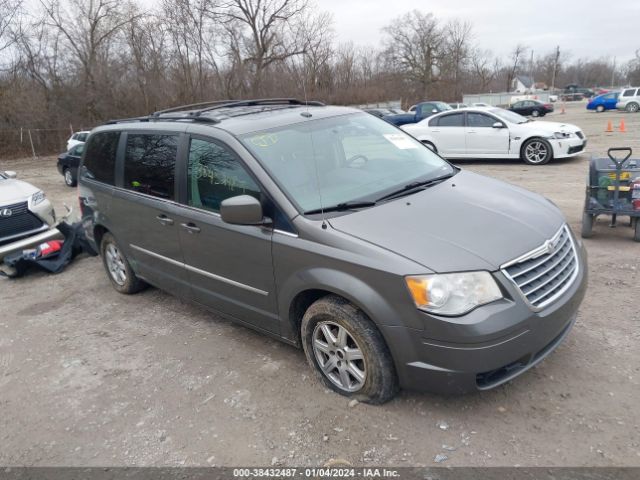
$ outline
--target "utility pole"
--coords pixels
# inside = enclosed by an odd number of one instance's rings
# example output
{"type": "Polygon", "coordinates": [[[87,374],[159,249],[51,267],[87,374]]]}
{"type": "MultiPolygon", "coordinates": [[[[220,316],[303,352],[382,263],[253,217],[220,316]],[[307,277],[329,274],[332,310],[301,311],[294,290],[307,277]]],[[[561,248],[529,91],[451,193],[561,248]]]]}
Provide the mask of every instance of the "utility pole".
{"type": "Polygon", "coordinates": [[[615,84],[615,74],[616,62],[616,58],[614,55],[613,62],[611,76],[611,85],[609,86],[613,87],[615,84]]]}
{"type": "Polygon", "coordinates": [[[560,48],[561,47],[557,46],[554,61],[554,62],[551,85],[551,91],[553,94],[554,88],[555,90],[555,84],[557,72],[558,63],[560,54],[560,48]]]}

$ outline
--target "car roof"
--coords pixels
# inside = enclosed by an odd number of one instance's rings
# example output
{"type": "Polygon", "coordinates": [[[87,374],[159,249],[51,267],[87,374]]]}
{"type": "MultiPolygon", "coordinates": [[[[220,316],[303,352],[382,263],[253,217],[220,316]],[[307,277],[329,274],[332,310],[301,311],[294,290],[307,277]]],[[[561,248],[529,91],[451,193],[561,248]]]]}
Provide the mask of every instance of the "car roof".
{"type": "Polygon", "coordinates": [[[334,106],[329,106],[316,102],[304,102],[291,99],[268,99],[264,100],[232,101],[211,107],[199,109],[192,106],[179,107],[155,113],[146,117],[141,117],[111,121],[98,129],[103,130],[118,130],[125,129],[148,130],[163,130],[181,128],[176,125],[181,124],[185,128],[189,125],[197,124],[203,127],[209,127],[224,130],[234,135],[243,135],[248,133],[300,123],[308,119],[320,119],[358,113],[362,113],[362,110],[350,107],[334,106]]]}

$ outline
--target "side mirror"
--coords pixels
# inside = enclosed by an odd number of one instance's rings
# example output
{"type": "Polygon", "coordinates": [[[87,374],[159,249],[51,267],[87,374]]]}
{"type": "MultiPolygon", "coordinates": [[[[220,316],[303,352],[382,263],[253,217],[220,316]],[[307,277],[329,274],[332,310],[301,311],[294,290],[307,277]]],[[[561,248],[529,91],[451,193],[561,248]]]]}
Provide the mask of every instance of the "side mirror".
{"type": "Polygon", "coordinates": [[[17,177],[17,173],[14,171],[6,171],[4,172],[7,177],[7,178],[11,179],[15,179],[17,177]]]}
{"type": "Polygon", "coordinates": [[[505,125],[501,122],[496,122],[491,126],[494,128],[498,129],[505,128],[505,125]]]}
{"type": "Polygon", "coordinates": [[[222,201],[220,207],[220,214],[223,221],[230,224],[243,225],[263,225],[271,223],[270,220],[263,217],[262,205],[256,198],[248,195],[240,195],[234,197],[228,198],[222,201]]]}

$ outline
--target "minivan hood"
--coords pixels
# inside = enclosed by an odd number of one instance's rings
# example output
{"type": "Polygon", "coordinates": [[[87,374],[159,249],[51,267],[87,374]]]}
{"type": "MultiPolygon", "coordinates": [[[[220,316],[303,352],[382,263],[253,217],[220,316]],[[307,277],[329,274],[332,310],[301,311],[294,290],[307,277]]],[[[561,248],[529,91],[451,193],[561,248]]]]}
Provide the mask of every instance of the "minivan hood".
{"type": "Polygon", "coordinates": [[[38,188],[24,181],[13,179],[0,179],[0,205],[4,205],[16,203],[27,200],[32,194],[38,191],[38,188]]]}
{"type": "MultiPolygon", "coordinates": [[[[477,270],[495,271],[503,264],[539,246],[552,237],[565,222],[563,215],[553,204],[541,196],[512,185],[467,171],[462,171],[452,178],[418,193],[397,199],[374,207],[331,219],[329,223],[337,230],[373,244],[412,260],[435,272],[447,272],[477,270]]],[[[406,273],[426,273],[418,271],[406,273]]]]}

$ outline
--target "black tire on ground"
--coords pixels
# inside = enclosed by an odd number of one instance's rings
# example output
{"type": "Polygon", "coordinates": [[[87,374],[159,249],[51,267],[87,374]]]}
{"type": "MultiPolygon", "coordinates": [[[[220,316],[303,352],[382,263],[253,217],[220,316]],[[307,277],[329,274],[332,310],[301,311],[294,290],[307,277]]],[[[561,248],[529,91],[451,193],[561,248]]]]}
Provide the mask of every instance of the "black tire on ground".
{"type": "MultiPolygon", "coordinates": [[[[354,398],[366,403],[381,404],[393,398],[399,390],[398,379],[390,352],[380,332],[364,312],[345,299],[336,295],[329,295],[313,303],[304,314],[301,325],[301,337],[306,358],[317,376],[327,387],[345,396],[354,398]],[[364,379],[357,391],[350,391],[334,383],[341,379],[338,369],[342,360],[343,369],[349,370],[350,366],[343,358],[349,358],[350,353],[345,356],[343,352],[354,352],[354,348],[361,352],[361,360],[356,360],[359,370],[364,372],[364,379]],[[348,335],[350,346],[341,349],[338,335],[341,327],[348,335]],[[322,369],[318,356],[327,367],[332,359],[335,365],[326,375],[322,369]],[[328,327],[331,331],[332,335],[336,335],[337,342],[332,344],[325,332],[328,327]],[[319,342],[320,348],[314,348],[314,342],[325,338],[327,349],[324,340],[319,342]],[[333,375],[336,380],[331,380],[328,375],[333,375]]],[[[356,377],[349,375],[348,380],[358,384],[356,377]]]]}
{"type": "Polygon", "coordinates": [[[601,113],[605,111],[605,109],[603,105],[598,105],[596,108],[596,112],[601,113]]]}
{"type": "Polygon", "coordinates": [[[640,219],[636,218],[634,221],[635,225],[634,230],[634,241],[639,242],[640,242],[640,219]]]}
{"type": "Polygon", "coordinates": [[[583,213],[582,224],[581,234],[582,238],[590,238],[593,234],[593,228],[594,216],[590,214],[583,213]]]}
{"type": "Polygon", "coordinates": [[[133,294],[138,292],[147,287],[147,283],[138,278],[133,271],[124,253],[120,248],[112,234],[108,232],[103,235],[100,247],[100,251],[104,266],[108,277],[116,291],[125,294],[133,294]]]}
{"type": "Polygon", "coordinates": [[[63,172],[63,174],[64,180],[66,185],[70,187],[75,187],[77,184],[77,180],[76,175],[74,175],[72,168],[66,167],[63,172]]]}
{"type": "Polygon", "coordinates": [[[640,106],[638,103],[634,102],[630,102],[630,103],[626,105],[625,110],[628,112],[633,113],[638,112],[639,109],[640,111],[640,106]]]}
{"type": "Polygon", "coordinates": [[[548,163],[553,157],[553,149],[549,142],[544,139],[537,137],[531,138],[524,142],[521,148],[521,159],[526,163],[533,165],[542,165],[548,163]]]}
{"type": "Polygon", "coordinates": [[[421,141],[424,145],[435,153],[439,152],[438,151],[435,145],[431,142],[424,140],[426,141],[421,141]]]}

